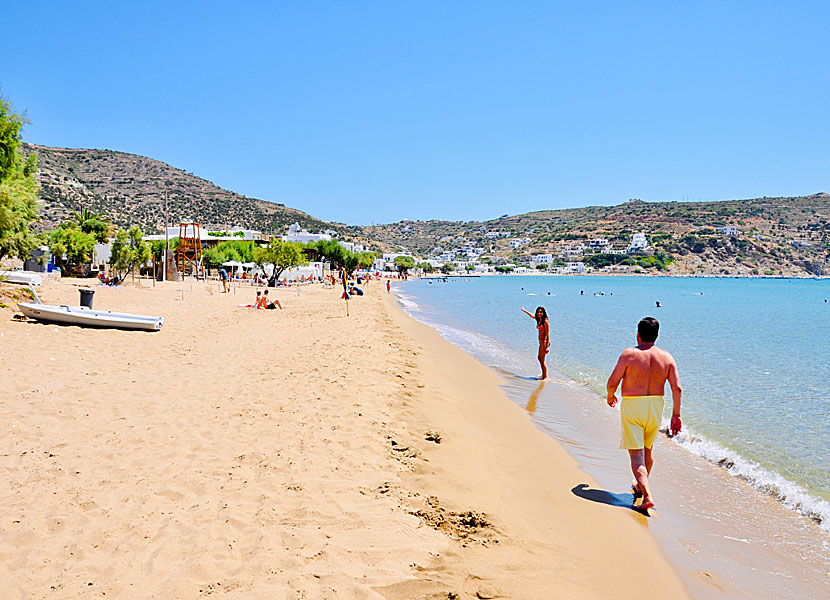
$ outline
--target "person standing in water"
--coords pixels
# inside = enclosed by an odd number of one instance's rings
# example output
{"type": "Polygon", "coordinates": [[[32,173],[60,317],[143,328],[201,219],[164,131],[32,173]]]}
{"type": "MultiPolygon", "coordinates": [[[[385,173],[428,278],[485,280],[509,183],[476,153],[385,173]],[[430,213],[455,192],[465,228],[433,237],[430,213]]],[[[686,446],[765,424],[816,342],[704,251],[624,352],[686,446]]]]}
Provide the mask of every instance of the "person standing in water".
{"type": "Polygon", "coordinates": [[[534,314],[529,313],[523,306],[521,310],[530,317],[536,320],[536,325],[538,332],[539,349],[537,357],[540,364],[542,373],[539,379],[543,380],[547,379],[547,371],[545,359],[550,347],[550,341],[549,320],[544,307],[538,306],[534,314]]]}
{"type": "Polygon", "coordinates": [[[652,447],[662,421],[664,402],[663,397],[667,380],[671,388],[673,399],[673,408],[670,428],[673,436],[678,434],[682,427],[680,416],[682,390],[675,361],[671,354],[655,346],[660,324],[654,317],[646,317],[639,322],[637,332],[637,346],[624,350],[607,382],[607,404],[614,408],[618,402],[616,389],[622,381],[622,402],[620,408],[622,428],[622,439],[620,447],[628,450],[635,480],[632,486],[635,494],[644,497],[639,509],[645,511],[655,506],[648,479],[653,467],[652,447]]]}

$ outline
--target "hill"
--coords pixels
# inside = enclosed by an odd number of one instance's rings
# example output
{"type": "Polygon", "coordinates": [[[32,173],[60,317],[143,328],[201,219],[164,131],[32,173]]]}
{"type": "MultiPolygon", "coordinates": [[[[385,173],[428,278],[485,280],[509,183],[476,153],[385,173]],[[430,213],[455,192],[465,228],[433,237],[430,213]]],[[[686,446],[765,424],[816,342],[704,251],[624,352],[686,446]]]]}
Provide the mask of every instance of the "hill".
{"type": "Polygon", "coordinates": [[[71,217],[71,211],[85,208],[108,215],[117,226],[139,225],[147,234],[163,231],[165,191],[167,195],[169,221],[174,224],[182,220],[193,220],[210,228],[223,229],[237,225],[269,232],[279,230],[295,221],[311,231],[341,228],[284,205],[244,196],[221,188],[206,180],[151,158],[110,150],[54,148],[23,143],[23,154],[37,153],[41,188],[41,227],[50,228],[71,217]]]}
{"type": "MultiPolygon", "coordinates": [[[[362,233],[391,247],[403,248],[424,256],[438,256],[441,252],[459,250],[466,246],[482,248],[484,260],[506,260],[518,263],[529,263],[533,254],[550,253],[555,256],[598,238],[606,239],[614,248],[626,248],[633,233],[644,232],[653,250],[676,270],[689,273],[798,274],[812,273],[825,262],[830,251],[830,194],[820,193],[806,197],[768,198],[714,202],[671,202],[653,203],[634,200],[615,206],[596,206],[572,209],[539,211],[480,222],[408,221],[362,228],[362,233]],[[715,227],[733,225],[740,231],[734,236],[720,234],[715,227]],[[511,249],[509,241],[518,237],[529,239],[528,243],[511,249]],[[487,232],[502,232],[506,237],[488,237],[487,232]]],[[[578,260],[596,264],[603,263],[592,255],[600,253],[589,249],[578,260]]]]}

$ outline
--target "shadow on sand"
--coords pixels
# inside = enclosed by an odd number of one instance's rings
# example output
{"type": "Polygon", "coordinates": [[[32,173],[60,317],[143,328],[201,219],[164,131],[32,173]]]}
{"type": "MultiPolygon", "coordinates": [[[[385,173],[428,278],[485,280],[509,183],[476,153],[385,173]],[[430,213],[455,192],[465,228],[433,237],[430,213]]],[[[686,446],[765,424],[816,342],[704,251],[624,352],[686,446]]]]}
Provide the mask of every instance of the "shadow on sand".
{"type": "Polygon", "coordinates": [[[622,493],[616,494],[605,490],[597,489],[592,489],[588,485],[583,483],[572,488],[572,493],[579,497],[590,501],[628,509],[648,517],[648,512],[641,509],[637,506],[633,504],[634,498],[631,493],[622,493]]]}

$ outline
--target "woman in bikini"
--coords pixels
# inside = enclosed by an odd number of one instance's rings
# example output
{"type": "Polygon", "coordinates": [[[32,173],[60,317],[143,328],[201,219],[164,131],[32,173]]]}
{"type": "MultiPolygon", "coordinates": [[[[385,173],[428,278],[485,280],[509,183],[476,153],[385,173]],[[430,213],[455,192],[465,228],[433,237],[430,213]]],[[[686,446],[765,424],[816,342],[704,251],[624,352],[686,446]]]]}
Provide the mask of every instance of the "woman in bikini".
{"type": "Polygon", "coordinates": [[[546,355],[549,351],[550,346],[549,327],[549,321],[544,307],[539,306],[536,310],[535,315],[530,313],[523,306],[521,310],[530,317],[536,320],[536,326],[538,331],[539,349],[537,358],[540,364],[542,373],[539,379],[544,381],[547,377],[547,370],[545,360],[546,355]]]}

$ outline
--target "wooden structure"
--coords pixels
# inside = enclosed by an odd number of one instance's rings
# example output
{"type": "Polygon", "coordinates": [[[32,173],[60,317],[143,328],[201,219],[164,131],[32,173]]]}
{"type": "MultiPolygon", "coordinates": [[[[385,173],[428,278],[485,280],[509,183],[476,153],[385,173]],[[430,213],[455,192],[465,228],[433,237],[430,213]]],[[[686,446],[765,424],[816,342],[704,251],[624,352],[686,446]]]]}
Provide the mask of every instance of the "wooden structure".
{"type": "Polygon", "coordinates": [[[183,280],[190,266],[190,271],[199,279],[203,278],[202,265],[202,249],[200,231],[200,227],[198,223],[186,223],[182,222],[179,226],[179,235],[177,253],[178,270],[183,280]]]}

